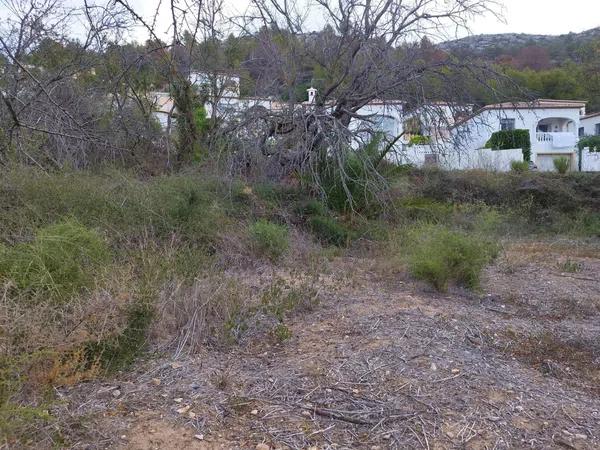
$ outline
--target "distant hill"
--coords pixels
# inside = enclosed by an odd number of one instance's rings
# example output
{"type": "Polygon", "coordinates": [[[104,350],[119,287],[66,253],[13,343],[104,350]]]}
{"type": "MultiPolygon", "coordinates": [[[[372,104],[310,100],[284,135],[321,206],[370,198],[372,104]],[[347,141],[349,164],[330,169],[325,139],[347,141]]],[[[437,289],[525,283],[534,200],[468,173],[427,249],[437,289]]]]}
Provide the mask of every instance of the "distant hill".
{"type": "Polygon", "coordinates": [[[502,34],[474,35],[440,44],[440,48],[459,54],[468,54],[475,55],[489,59],[494,59],[504,55],[514,55],[524,48],[531,47],[540,47],[546,50],[553,62],[558,64],[568,59],[576,59],[575,55],[581,47],[596,40],[600,40],[600,26],[580,33],[572,33],[561,35],[543,35],[508,33],[502,34]]]}

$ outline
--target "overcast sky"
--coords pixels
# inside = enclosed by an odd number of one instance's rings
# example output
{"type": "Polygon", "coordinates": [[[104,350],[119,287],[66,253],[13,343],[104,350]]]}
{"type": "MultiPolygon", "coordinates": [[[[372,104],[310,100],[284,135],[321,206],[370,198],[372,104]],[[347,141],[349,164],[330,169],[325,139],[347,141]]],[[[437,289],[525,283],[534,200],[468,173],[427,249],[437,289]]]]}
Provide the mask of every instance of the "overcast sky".
{"type": "MultiPolygon", "coordinates": [[[[582,31],[600,26],[600,0],[496,0],[504,5],[502,9],[503,21],[491,15],[477,18],[470,26],[471,32],[475,34],[506,33],[510,32],[538,34],[562,34],[582,31]]],[[[151,16],[159,0],[129,0],[146,18],[151,16]]],[[[243,14],[250,0],[225,0],[228,7],[234,14],[243,14]]],[[[165,13],[161,15],[166,27],[168,22],[167,0],[162,2],[165,13]]],[[[461,32],[462,36],[467,32],[461,32]]]]}
{"type": "Polygon", "coordinates": [[[505,24],[493,17],[489,17],[480,19],[472,25],[472,32],[476,34],[507,33],[554,34],[565,34],[571,32],[579,32],[600,26],[600,0],[503,0],[504,7],[503,11],[505,24]]]}

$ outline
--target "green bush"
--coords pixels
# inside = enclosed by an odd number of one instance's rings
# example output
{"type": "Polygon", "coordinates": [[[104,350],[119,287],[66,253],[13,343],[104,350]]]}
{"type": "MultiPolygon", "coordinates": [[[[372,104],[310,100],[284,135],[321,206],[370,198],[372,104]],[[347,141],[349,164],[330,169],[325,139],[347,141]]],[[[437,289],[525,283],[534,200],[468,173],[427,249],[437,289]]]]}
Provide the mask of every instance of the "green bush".
{"type": "Polygon", "coordinates": [[[288,250],[289,244],[289,233],[287,227],[261,219],[250,226],[249,232],[253,248],[262,255],[267,257],[272,260],[278,259],[288,250]]]}
{"type": "Polygon", "coordinates": [[[518,161],[514,160],[510,162],[511,170],[516,173],[523,173],[528,171],[529,169],[529,163],[526,161],[518,161]]]}
{"type": "Polygon", "coordinates": [[[566,157],[562,156],[564,157],[559,157],[554,159],[553,162],[555,169],[561,174],[566,174],[570,167],[570,160],[566,157]]]}
{"type": "Polygon", "coordinates": [[[10,247],[0,247],[0,277],[10,280],[20,289],[37,292],[46,291],[56,298],[64,298],[92,284],[95,271],[108,258],[108,249],[102,238],[95,232],[74,221],[65,221],[39,229],[33,242],[20,244],[10,247]]]}
{"type": "Polygon", "coordinates": [[[589,148],[591,152],[600,152],[600,136],[587,136],[580,139],[578,143],[579,150],[583,150],[585,148],[589,148]]]}
{"type": "Polygon", "coordinates": [[[440,291],[447,291],[448,283],[452,281],[469,288],[478,288],[481,270],[496,256],[498,249],[494,244],[472,235],[438,226],[431,225],[429,226],[415,228],[409,232],[407,241],[408,251],[408,266],[412,275],[419,279],[426,281],[440,291]]]}
{"type": "Polygon", "coordinates": [[[504,150],[522,148],[523,160],[529,162],[531,157],[531,142],[529,130],[521,129],[516,129],[514,130],[504,130],[493,133],[489,140],[485,145],[485,148],[489,148],[493,150],[504,150]]]}
{"type": "Polygon", "coordinates": [[[311,231],[322,243],[342,247],[348,244],[351,238],[351,234],[349,230],[332,217],[326,216],[315,216],[308,219],[308,224],[311,231]]]}
{"type": "Polygon", "coordinates": [[[365,215],[377,214],[378,208],[377,194],[386,186],[382,176],[376,169],[380,161],[380,146],[383,135],[377,135],[369,143],[357,150],[348,150],[338,159],[330,157],[320,170],[318,188],[324,192],[328,207],[333,210],[345,213],[357,211],[365,215]]]}

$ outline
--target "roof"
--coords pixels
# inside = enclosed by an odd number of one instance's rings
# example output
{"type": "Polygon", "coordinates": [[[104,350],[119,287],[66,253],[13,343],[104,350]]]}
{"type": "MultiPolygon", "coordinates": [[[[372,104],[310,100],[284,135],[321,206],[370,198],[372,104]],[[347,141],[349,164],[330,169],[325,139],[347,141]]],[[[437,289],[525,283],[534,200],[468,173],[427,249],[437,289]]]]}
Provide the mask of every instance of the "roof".
{"type": "Polygon", "coordinates": [[[572,100],[537,99],[531,102],[507,102],[488,105],[484,106],[472,114],[456,122],[453,128],[462,125],[485,111],[494,110],[537,109],[579,109],[585,107],[587,103],[586,101],[572,100]]]}
{"type": "Polygon", "coordinates": [[[600,117],[600,112],[594,112],[596,113],[591,113],[580,117],[580,120],[583,120],[592,118],[596,117],[600,117]]]}
{"type": "Polygon", "coordinates": [[[483,106],[482,110],[509,109],[576,109],[584,107],[586,105],[587,101],[571,100],[538,99],[531,102],[507,102],[483,106]]]}

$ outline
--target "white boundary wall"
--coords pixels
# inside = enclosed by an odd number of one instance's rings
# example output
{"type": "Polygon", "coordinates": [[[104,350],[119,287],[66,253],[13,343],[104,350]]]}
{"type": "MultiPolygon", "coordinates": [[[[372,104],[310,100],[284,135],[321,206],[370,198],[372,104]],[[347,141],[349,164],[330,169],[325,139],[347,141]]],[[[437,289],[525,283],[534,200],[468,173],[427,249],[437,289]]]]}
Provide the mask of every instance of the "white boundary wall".
{"type": "Polygon", "coordinates": [[[585,172],[588,171],[590,172],[595,171],[600,171],[600,152],[590,152],[588,148],[584,148],[581,153],[581,170],[585,172]]]}

